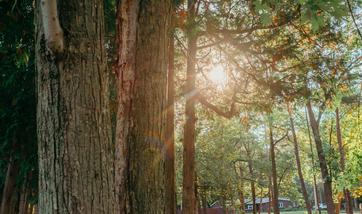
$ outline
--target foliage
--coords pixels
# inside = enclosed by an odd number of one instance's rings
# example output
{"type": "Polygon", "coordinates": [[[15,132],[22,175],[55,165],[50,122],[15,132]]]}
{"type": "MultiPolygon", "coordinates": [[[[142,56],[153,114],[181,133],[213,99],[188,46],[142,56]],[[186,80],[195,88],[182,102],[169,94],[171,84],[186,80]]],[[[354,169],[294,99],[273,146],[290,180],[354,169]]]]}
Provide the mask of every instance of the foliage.
{"type": "Polygon", "coordinates": [[[17,180],[19,186],[27,181],[30,186],[31,191],[36,191],[37,187],[37,160],[36,129],[36,113],[35,90],[34,43],[33,12],[32,1],[0,1],[0,36],[0,69],[1,73],[0,80],[0,156],[2,157],[0,161],[1,169],[0,178],[1,186],[3,185],[8,162],[11,158],[19,163],[20,167],[20,175],[17,180]]]}

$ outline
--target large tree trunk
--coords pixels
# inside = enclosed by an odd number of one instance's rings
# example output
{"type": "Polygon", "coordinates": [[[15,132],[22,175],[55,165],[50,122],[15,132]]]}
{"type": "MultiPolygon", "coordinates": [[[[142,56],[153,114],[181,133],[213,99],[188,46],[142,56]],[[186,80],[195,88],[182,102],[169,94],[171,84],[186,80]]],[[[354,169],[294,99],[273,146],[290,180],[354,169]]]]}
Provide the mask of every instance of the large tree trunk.
{"type": "Polygon", "coordinates": [[[195,137],[196,114],[195,110],[196,98],[195,84],[196,74],[195,66],[196,58],[196,53],[197,37],[193,31],[192,32],[192,27],[195,23],[194,17],[195,15],[195,0],[188,0],[188,16],[187,21],[189,26],[187,31],[188,43],[187,66],[186,83],[185,87],[186,103],[185,110],[186,120],[184,128],[183,155],[183,183],[182,206],[182,210],[183,214],[192,214],[197,213],[195,190],[195,143],[196,135],[195,137]]]}
{"type": "Polygon", "coordinates": [[[14,208],[16,201],[13,196],[17,194],[16,189],[16,178],[19,173],[19,167],[17,161],[16,161],[12,158],[10,158],[8,165],[3,191],[2,196],[1,204],[0,213],[8,213],[10,214],[14,212],[13,208],[14,208]]]}
{"type": "Polygon", "coordinates": [[[308,214],[311,214],[312,212],[311,204],[309,200],[308,195],[305,184],[304,179],[303,172],[302,174],[302,169],[299,152],[299,147],[296,132],[295,130],[293,117],[292,112],[292,108],[288,102],[288,110],[291,128],[293,138],[294,150],[297,168],[299,178],[302,192],[308,214]]]}
{"type": "Polygon", "coordinates": [[[335,212],[334,201],[333,203],[332,181],[329,174],[328,169],[328,168],[325,156],[323,149],[323,144],[320,135],[319,129],[319,125],[314,115],[310,100],[307,103],[307,107],[309,118],[310,125],[312,130],[316,146],[319,161],[321,173],[322,178],[324,187],[324,193],[327,206],[327,210],[328,214],[334,214],[335,212]]]}
{"type": "Polygon", "coordinates": [[[174,105],[175,99],[174,76],[174,36],[172,31],[170,38],[169,44],[168,63],[168,71],[167,88],[168,86],[167,93],[167,111],[166,134],[166,160],[165,164],[166,176],[166,208],[166,212],[171,214],[176,212],[176,199],[175,168],[175,159],[174,136],[174,105]]]}
{"type": "Polygon", "coordinates": [[[57,12],[57,1],[53,0],[46,1],[36,0],[36,42],[37,90],[37,124],[39,167],[39,213],[118,213],[117,208],[118,204],[115,198],[114,189],[113,148],[112,144],[108,103],[108,80],[104,42],[104,26],[103,1],[99,0],[77,1],[79,0],[58,1],[59,20],[64,32],[64,46],[60,49],[50,46],[46,36],[49,24],[58,19],[57,12]]]}
{"type": "Polygon", "coordinates": [[[272,169],[271,168],[272,180],[272,202],[273,210],[274,214],[279,214],[280,212],[278,204],[278,190],[277,171],[276,166],[275,149],[275,145],[273,137],[273,128],[272,119],[270,115],[268,116],[269,128],[269,138],[270,142],[269,146],[270,154],[270,158],[272,169]]]}
{"type": "Polygon", "coordinates": [[[121,0],[118,6],[117,28],[118,56],[117,66],[118,82],[118,105],[116,139],[116,191],[120,199],[122,213],[147,213],[151,214],[166,213],[166,188],[167,183],[165,168],[166,149],[165,144],[167,81],[168,44],[171,12],[171,0],[134,1],[130,0],[121,0]]]}
{"type": "MultiPolygon", "coordinates": [[[[343,172],[345,169],[345,153],[342,139],[342,135],[341,131],[340,122],[339,108],[336,108],[336,112],[335,110],[336,116],[336,126],[337,140],[339,149],[340,157],[340,163],[341,171],[343,172]]],[[[351,195],[349,190],[347,189],[345,189],[343,190],[346,203],[346,213],[349,214],[353,214],[353,209],[351,195]]]]}

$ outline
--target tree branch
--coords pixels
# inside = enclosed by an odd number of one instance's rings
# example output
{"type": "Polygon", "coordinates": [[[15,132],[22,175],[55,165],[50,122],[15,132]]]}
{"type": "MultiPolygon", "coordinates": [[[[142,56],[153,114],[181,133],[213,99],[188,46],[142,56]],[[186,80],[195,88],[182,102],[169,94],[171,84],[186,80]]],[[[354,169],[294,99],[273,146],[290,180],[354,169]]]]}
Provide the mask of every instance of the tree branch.
{"type": "Polygon", "coordinates": [[[235,102],[234,98],[233,101],[231,105],[230,110],[226,112],[222,110],[216,106],[210,103],[201,95],[198,96],[198,101],[204,106],[213,111],[217,114],[226,118],[229,119],[238,114],[237,113],[235,110],[235,102]]]}
{"type": "Polygon", "coordinates": [[[64,49],[64,43],[63,32],[60,26],[58,14],[57,9],[57,1],[55,0],[43,0],[40,2],[41,6],[41,12],[43,28],[47,47],[53,54],[62,53],[64,49]]]}

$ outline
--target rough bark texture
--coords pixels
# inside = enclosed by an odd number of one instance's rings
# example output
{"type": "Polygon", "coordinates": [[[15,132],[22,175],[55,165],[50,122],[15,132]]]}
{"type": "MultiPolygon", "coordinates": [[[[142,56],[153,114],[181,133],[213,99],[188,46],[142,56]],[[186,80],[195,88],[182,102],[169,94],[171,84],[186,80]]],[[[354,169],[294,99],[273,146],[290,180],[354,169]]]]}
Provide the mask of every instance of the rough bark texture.
{"type": "Polygon", "coordinates": [[[272,120],[271,116],[268,117],[269,125],[269,137],[270,143],[269,147],[270,153],[270,159],[272,167],[271,173],[272,175],[272,199],[273,212],[276,214],[279,214],[280,212],[278,204],[278,185],[276,164],[275,153],[275,146],[273,136],[273,131],[272,120]]]}
{"type": "Polygon", "coordinates": [[[305,183],[303,174],[302,169],[300,158],[298,141],[295,128],[294,123],[292,112],[292,108],[289,103],[288,106],[288,110],[291,128],[293,139],[292,141],[294,146],[294,150],[298,174],[302,192],[308,214],[311,214],[312,212],[311,204],[309,200],[307,191],[305,183]]]}
{"type": "Polygon", "coordinates": [[[146,1],[122,0],[118,6],[117,26],[118,56],[116,71],[118,75],[118,105],[116,139],[116,191],[121,202],[122,213],[147,213],[151,214],[160,213],[166,213],[166,182],[165,163],[166,151],[165,144],[166,108],[168,43],[170,22],[171,4],[170,0],[150,0],[146,1]]]}
{"type": "Polygon", "coordinates": [[[174,136],[174,104],[175,100],[174,77],[174,39],[173,33],[170,35],[168,59],[169,60],[168,65],[168,80],[167,86],[168,84],[167,95],[167,113],[166,136],[166,160],[165,164],[166,176],[166,213],[176,213],[176,194],[175,171],[175,159],[174,136]]]}
{"type": "Polygon", "coordinates": [[[10,158],[8,165],[2,196],[1,204],[0,213],[5,213],[3,214],[10,213],[8,214],[14,213],[14,206],[16,202],[16,200],[14,200],[14,195],[16,195],[16,178],[19,173],[19,167],[17,162],[12,158],[10,158]]]}
{"type": "Polygon", "coordinates": [[[312,107],[310,101],[307,102],[307,107],[309,118],[310,125],[313,133],[314,139],[316,146],[319,162],[321,174],[323,182],[325,199],[326,200],[327,210],[328,214],[334,214],[335,212],[335,208],[333,200],[332,183],[328,170],[328,168],[325,156],[323,149],[323,144],[320,135],[319,129],[319,125],[315,118],[312,107]]]}
{"type": "Polygon", "coordinates": [[[195,68],[196,56],[196,51],[197,39],[196,35],[192,31],[192,27],[195,21],[194,19],[195,13],[195,0],[188,0],[188,20],[189,29],[187,33],[188,41],[187,68],[185,91],[186,97],[186,105],[185,110],[186,120],[184,128],[183,155],[183,183],[182,206],[182,210],[183,214],[192,214],[197,213],[196,203],[195,188],[195,138],[196,138],[195,134],[196,114],[195,110],[196,98],[195,84],[196,72],[195,68]]]}
{"type": "Polygon", "coordinates": [[[104,43],[104,27],[103,0],[90,0],[80,1],[76,0],[58,1],[59,20],[64,32],[64,52],[60,55],[50,51],[46,47],[45,35],[40,7],[42,1],[36,0],[36,46],[37,86],[37,124],[39,167],[39,196],[38,207],[39,213],[116,213],[118,204],[115,199],[114,186],[113,154],[108,103],[108,81],[104,43]]]}
{"type": "MultiPolygon", "coordinates": [[[[340,156],[340,163],[341,171],[344,171],[345,169],[345,153],[342,138],[342,136],[340,124],[340,119],[339,108],[336,108],[336,112],[335,110],[336,116],[336,127],[337,139],[340,156]]],[[[351,195],[349,190],[348,189],[344,189],[343,191],[345,200],[346,202],[346,213],[349,214],[353,214],[353,209],[351,195]]]]}

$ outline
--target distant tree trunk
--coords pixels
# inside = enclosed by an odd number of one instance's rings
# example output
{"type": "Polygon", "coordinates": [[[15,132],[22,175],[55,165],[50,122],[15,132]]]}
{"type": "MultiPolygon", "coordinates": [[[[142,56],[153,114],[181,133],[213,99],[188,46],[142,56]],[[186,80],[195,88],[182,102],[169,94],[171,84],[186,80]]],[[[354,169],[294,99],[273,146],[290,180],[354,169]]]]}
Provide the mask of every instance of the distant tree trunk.
{"type": "MultiPolygon", "coordinates": [[[[113,163],[114,149],[112,144],[108,100],[108,73],[106,69],[106,57],[104,43],[104,27],[103,0],[90,0],[86,2],[73,0],[53,0],[43,1],[37,0],[35,4],[37,88],[37,124],[39,171],[39,196],[38,205],[39,213],[108,213],[119,213],[114,191],[114,176],[113,163]],[[64,46],[60,48],[49,46],[49,42],[54,40],[46,41],[49,24],[58,19],[57,12],[59,12],[59,26],[63,26],[64,38],[64,46]],[[50,8],[43,8],[50,5],[50,8]]],[[[61,29],[56,29],[59,34],[61,29]]]]}
{"type": "Polygon", "coordinates": [[[310,100],[307,103],[307,107],[309,118],[310,125],[312,130],[317,150],[322,178],[324,187],[324,193],[326,201],[328,214],[333,214],[335,213],[335,209],[333,200],[332,183],[328,170],[328,168],[323,149],[323,144],[320,135],[319,129],[319,125],[314,115],[310,100]]]}
{"type": "Polygon", "coordinates": [[[28,196],[29,192],[28,187],[28,177],[23,183],[23,184],[20,195],[19,204],[19,212],[17,213],[22,214],[26,214],[27,207],[28,201],[28,196]]]}
{"type": "Polygon", "coordinates": [[[316,175],[314,168],[315,164],[314,158],[314,154],[311,135],[310,129],[310,125],[309,122],[307,109],[305,109],[305,115],[307,128],[308,132],[308,136],[310,148],[311,154],[311,161],[313,172],[313,191],[315,206],[315,210],[318,211],[319,214],[321,214],[321,210],[319,206],[320,200],[318,194],[317,182],[316,175]]]}
{"type": "Polygon", "coordinates": [[[240,165],[239,168],[240,177],[239,182],[239,195],[240,205],[240,209],[242,213],[245,213],[245,209],[244,196],[244,173],[242,165],[240,165]]]}
{"type": "MultiPolygon", "coordinates": [[[[251,160],[249,159],[248,162],[248,166],[249,172],[251,179],[250,183],[251,187],[252,198],[253,210],[253,214],[256,214],[256,194],[254,178],[253,165],[251,160]]],[[[250,156],[248,157],[250,158],[250,156]]]]}
{"type": "Polygon", "coordinates": [[[261,191],[259,199],[259,203],[258,214],[260,214],[262,205],[263,191],[263,187],[261,187],[261,191]]]}
{"type": "Polygon", "coordinates": [[[186,103],[185,110],[186,120],[184,128],[183,155],[183,186],[182,203],[183,207],[182,210],[183,214],[193,214],[197,213],[195,190],[195,145],[196,135],[195,131],[196,121],[196,111],[195,113],[196,95],[195,86],[196,74],[195,65],[196,59],[197,37],[191,28],[195,23],[195,0],[188,0],[188,14],[187,21],[189,26],[189,30],[187,32],[188,43],[187,66],[186,80],[185,89],[186,103]]]}
{"type": "Polygon", "coordinates": [[[308,198],[308,194],[306,188],[302,171],[302,169],[299,152],[299,147],[296,132],[295,130],[293,117],[292,112],[292,108],[288,102],[288,110],[291,128],[293,138],[294,150],[297,168],[299,178],[302,192],[308,214],[311,214],[312,212],[311,204],[308,198]]]}
{"type": "Polygon", "coordinates": [[[6,214],[7,213],[13,213],[13,209],[15,205],[16,201],[14,199],[14,195],[16,195],[16,177],[18,176],[19,172],[19,167],[17,161],[13,158],[11,157],[9,161],[6,175],[5,180],[2,196],[0,213],[6,214]]]}
{"type": "Polygon", "coordinates": [[[268,206],[268,214],[272,213],[271,212],[271,208],[272,192],[272,184],[271,177],[269,174],[268,179],[269,183],[268,188],[268,203],[269,201],[268,206]]]}
{"type": "Polygon", "coordinates": [[[176,212],[176,202],[175,165],[175,159],[174,136],[174,104],[175,100],[174,95],[175,97],[174,80],[174,34],[171,32],[169,44],[168,67],[168,72],[167,87],[168,85],[167,94],[167,111],[166,134],[166,160],[165,164],[166,176],[166,208],[166,212],[171,214],[176,212]]]}
{"type": "MultiPolygon", "coordinates": [[[[344,170],[345,172],[345,153],[342,139],[342,135],[341,131],[340,122],[339,108],[336,108],[336,112],[335,110],[336,116],[336,127],[337,139],[340,156],[340,165],[342,173],[344,170]]],[[[346,203],[346,213],[349,214],[353,214],[353,209],[351,195],[349,190],[348,189],[344,189],[343,192],[344,192],[344,196],[346,203]]]]}
{"type": "Polygon", "coordinates": [[[272,168],[271,170],[272,174],[272,202],[273,210],[274,214],[279,214],[280,212],[278,204],[278,187],[276,163],[275,152],[275,145],[273,137],[273,128],[272,119],[270,115],[268,116],[269,126],[269,137],[270,142],[269,146],[270,152],[270,157],[272,168]]]}
{"type": "Polygon", "coordinates": [[[167,184],[165,162],[166,157],[165,136],[166,127],[167,75],[168,52],[171,9],[171,0],[136,1],[122,0],[118,5],[117,28],[118,57],[116,71],[118,75],[118,106],[116,136],[116,191],[120,201],[122,213],[167,213],[166,194],[167,184]]]}

